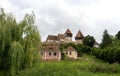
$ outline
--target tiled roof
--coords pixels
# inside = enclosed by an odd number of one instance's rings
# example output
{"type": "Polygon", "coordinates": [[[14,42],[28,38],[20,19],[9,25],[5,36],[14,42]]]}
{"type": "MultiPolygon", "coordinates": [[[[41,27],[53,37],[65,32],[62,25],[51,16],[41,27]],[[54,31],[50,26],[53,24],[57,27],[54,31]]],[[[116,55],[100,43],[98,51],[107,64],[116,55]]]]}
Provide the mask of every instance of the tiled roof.
{"type": "Polygon", "coordinates": [[[84,38],[84,37],[80,30],[79,30],[76,36],[76,38],[84,38]]]}
{"type": "Polygon", "coordinates": [[[47,46],[43,48],[43,51],[60,51],[58,47],[56,46],[47,46]]]}
{"type": "Polygon", "coordinates": [[[64,34],[58,34],[58,38],[60,39],[64,39],[65,38],[64,34]]]}
{"type": "Polygon", "coordinates": [[[72,34],[70,30],[71,29],[67,29],[65,33],[66,34],[72,34]]]}
{"type": "Polygon", "coordinates": [[[74,51],[75,49],[71,46],[68,47],[64,50],[69,51],[74,51]]]}
{"type": "Polygon", "coordinates": [[[54,35],[48,35],[47,40],[58,40],[58,36],[54,35]]]}

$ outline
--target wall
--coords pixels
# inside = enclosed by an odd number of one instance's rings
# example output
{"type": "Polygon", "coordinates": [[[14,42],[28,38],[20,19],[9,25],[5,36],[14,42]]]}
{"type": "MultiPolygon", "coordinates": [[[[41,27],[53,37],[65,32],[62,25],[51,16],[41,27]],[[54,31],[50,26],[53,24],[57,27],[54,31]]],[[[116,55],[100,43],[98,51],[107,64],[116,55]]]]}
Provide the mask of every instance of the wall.
{"type": "Polygon", "coordinates": [[[66,51],[66,55],[70,58],[72,58],[76,59],[77,57],[77,52],[76,51],[66,51]],[[69,53],[71,52],[71,54],[69,53]]]}
{"type": "Polygon", "coordinates": [[[45,60],[56,60],[60,61],[61,59],[61,52],[59,51],[44,51],[40,53],[44,53],[42,55],[42,59],[45,60]],[[51,54],[52,55],[49,54],[50,52],[51,54]],[[53,54],[56,53],[56,55],[53,54]]]}

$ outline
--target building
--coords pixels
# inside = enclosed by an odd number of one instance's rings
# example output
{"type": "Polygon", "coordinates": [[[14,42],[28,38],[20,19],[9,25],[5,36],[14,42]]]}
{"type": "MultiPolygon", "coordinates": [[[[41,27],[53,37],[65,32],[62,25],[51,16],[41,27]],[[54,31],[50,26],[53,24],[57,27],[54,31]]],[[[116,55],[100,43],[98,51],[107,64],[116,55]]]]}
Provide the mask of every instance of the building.
{"type": "MultiPolygon", "coordinates": [[[[46,37],[46,42],[50,42],[55,43],[53,42],[58,43],[73,43],[72,39],[73,35],[73,33],[69,30],[71,29],[67,29],[65,33],[64,34],[52,35],[48,35],[47,39],[46,37]]],[[[75,43],[78,44],[78,43],[81,44],[83,43],[83,39],[84,37],[81,31],[79,30],[75,37],[75,43]]]]}
{"type": "MultiPolygon", "coordinates": [[[[39,51],[41,58],[40,56],[41,60],[46,61],[60,61],[62,56],[61,53],[60,48],[59,50],[59,46],[58,48],[55,44],[55,46],[47,46],[43,48],[39,51]]],[[[64,51],[67,57],[73,59],[77,59],[77,52],[72,46],[68,46],[70,47],[67,47],[64,51]]]]}
{"type": "MultiPolygon", "coordinates": [[[[57,61],[61,60],[61,51],[59,49],[60,45],[68,43],[74,43],[73,41],[72,40],[73,34],[70,30],[69,27],[65,32],[64,34],[52,35],[48,35],[48,38],[47,36],[46,41],[42,43],[43,48],[40,50],[40,52],[42,60],[59,60],[57,61]]],[[[77,57],[77,51],[72,47],[67,47],[65,50],[66,55],[70,58],[76,59],[77,57]]],[[[79,30],[75,38],[76,42],[75,43],[76,43],[79,44],[77,43],[82,43],[82,40],[84,37],[81,32],[80,30],[79,30]]]]}
{"type": "Polygon", "coordinates": [[[58,34],[58,40],[61,42],[65,42],[65,35],[63,34],[58,34]]]}
{"type": "Polygon", "coordinates": [[[58,36],[54,35],[48,35],[48,38],[47,36],[46,42],[54,42],[54,43],[58,42],[58,36]]]}
{"type": "Polygon", "coordinates": [[[75,37],[76,43],[84,44],[83,43],[83,39],[84,37],[80,30],[79,30],[75,37]]]}
{"type": "Polygon", "coordinates": [[[55,60],[60,61],[61,59],[61,52],[58,47],[54,46],[47,46],[45,47],[40,50],[41,58],[43,60],[47,60],[47,61],[51,60],[55,60]]]}
{"type": "Polygon", "coordinates": [[[99,48],[100,46],[100,44],[95,41],[94,46],[94,47],[99,48]]]}
{"type": "Polygon", "coordinates": [[[77,51],[72,47],[70,46],[66,48],[65,51],[66,55],[70,58],[75,59],[77,59],[77,51]]]}
{"type": "MultiPolygon", "coordinates": [[[[75,37],[75,41],[72,40],[73,34],[70,30],[71,29],[67,29],[64,34],[51,35],[47,35],[49,36],[47,37],[45,42],[42,43],[42,47],[44,48],[40,49],[40,52],[42,60],[56,60],[60,61],[61,59],[61,52],[59,48],[60,46],[67,43],[82,44],[83,44],[83,42],[84,36],[80,30],[78,31],[75,37]]],[[[77,57],[77,52],[74,48],[70,46],[71,47],[67,47],[65,50],[66,57],[67,56],[70,58],[76,59],[77,57]]],[[[94,47],[99,47],[99,45],[96,41],[94,44],[94,47]]]]}
{"type": "Polygon", "coordinates": [[[65,39],[64,39],[66,43],[68,43],[72,42],[72,34],[70,30],[71,29],[67,29],[65,33],[64,32],[65,39]]]}

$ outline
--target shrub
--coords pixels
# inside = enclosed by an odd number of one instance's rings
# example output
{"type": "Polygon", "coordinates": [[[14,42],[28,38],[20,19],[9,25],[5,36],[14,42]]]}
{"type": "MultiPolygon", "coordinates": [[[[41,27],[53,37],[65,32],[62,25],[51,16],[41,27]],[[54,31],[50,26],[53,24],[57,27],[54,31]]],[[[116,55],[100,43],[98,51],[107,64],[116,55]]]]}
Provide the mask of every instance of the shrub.
{"type": "Polygon", "coordinates": [[[111,46],[113,47],[109,46],[103,49],[96,48],[92,49],[92,54],[98,58],[102,59],[103,61],[108,62],[111,64],[115,62],[120,62],[120,58],[119,60],[120,56],[120,48],[117,46],[111,46]]]}
{"type": "Polygon", "coordinates": [[[119,63],[118,65],[117,63],[109,65],[104,63],[94,63],[90,65],[89,64],[88,70],[95,73],[101,72],[102,73],[120,73],[119,63]]]}

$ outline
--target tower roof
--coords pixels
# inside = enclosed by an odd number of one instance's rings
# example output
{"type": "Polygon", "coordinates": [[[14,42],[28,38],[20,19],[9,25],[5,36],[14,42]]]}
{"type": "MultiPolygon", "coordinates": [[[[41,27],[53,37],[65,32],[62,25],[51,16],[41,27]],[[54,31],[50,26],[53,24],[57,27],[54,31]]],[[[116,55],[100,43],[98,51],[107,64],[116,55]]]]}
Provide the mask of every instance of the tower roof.
{"type": "Polygon", "coordinates": [[[72,34],[69,28],[68,28],[65,33],[66,34],[72,34]]]}
{"type": "Polygon", "coordinates": [[[80,30],[79,30],[76,36],[74,37],[79,38],[84,38],[84,37],[80,30]]]}

